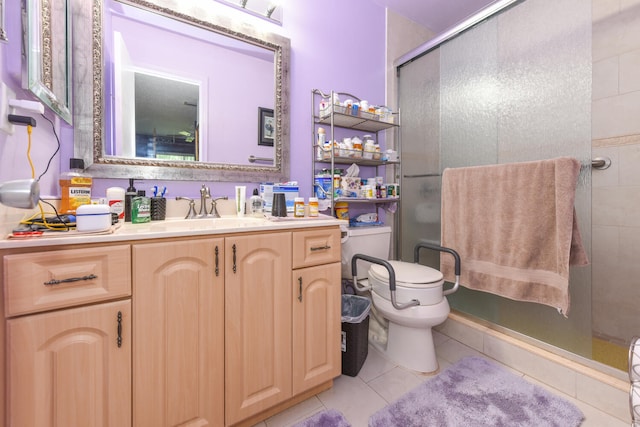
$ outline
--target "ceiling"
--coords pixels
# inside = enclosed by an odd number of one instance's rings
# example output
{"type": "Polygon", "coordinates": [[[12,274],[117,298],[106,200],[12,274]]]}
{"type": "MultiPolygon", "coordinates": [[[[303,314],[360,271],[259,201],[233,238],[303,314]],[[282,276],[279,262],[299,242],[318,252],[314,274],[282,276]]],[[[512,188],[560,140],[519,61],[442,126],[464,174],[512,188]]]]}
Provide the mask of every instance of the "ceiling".
{"type": "Polygon", "coordinates": [[[488,5],[496,2],[498,0],[371,0],[374,2],[429,29],[437,34],[453,26],[468,17],[474,14],[488,5]]]}

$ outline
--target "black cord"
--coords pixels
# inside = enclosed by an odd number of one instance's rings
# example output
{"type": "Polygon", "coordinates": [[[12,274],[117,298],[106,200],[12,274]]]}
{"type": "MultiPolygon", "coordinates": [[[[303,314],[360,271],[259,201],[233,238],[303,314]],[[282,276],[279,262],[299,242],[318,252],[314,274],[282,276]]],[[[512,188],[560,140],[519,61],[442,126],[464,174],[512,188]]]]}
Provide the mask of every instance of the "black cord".
{"type": "Polygon", "coordinates": [[[47,201],[43,199],[39,199],[39,201],[44,203],[50,206],[53,210],[60,223],[64,225],[66,229],[66,231],[70,231],[70,227],[69,226],[60,216],[60,215],[54,205],[47,201]]]}
{"type": "MultiPolygon", "coordinates": [[[[61,146],[60,140],[56,132],[54,123],[43,114],[41,114],[44,119],[45,119],[51,124],[53,132],[56,138],[57,142],[57,148],[50,158],[44,171],[38,178],[37,181],[39,182],[40,180],[47,172],[53,159],[60,150],[61,146]]],[[[50,203],[44,202],[48,204],[50,203]]],[[[57,212],[56,210],[56,214],[57,216],[57,212]]]]}

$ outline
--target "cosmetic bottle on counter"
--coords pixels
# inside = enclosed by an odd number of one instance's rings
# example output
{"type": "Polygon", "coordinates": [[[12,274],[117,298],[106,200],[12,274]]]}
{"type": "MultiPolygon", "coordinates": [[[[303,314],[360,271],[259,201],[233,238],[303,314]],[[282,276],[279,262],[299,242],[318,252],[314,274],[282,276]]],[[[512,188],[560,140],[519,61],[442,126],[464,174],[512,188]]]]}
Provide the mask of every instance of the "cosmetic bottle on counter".
{"type": "Polygon", "coordinates": [[[135,224],[136,223],[145,223],[151,221],[151,207],[150,198],[146,196],[146,192],[143,190],[138,190],[137,196],[132,199],[131,206],[131,222],[135,224]]]}
{"type": "Polygon", "coordinates": [[[84,172],[84,160],[76,158],[70,158],[70,170],[61,174],[59,180],[61,195],[61,200],[59,212],[62,214],[70,213],[75,214],[77,207],[81,205],[91,204],[91,199],[92,177],[88,174],[84,172]]]}
{"type": "Polygon", "coordinates": [[[249,202],[251,216],[258,217],[262,217],[264,213],[264,201],[260,195],[258,189],[254,189],[249,202]]]}
{"type": "Polygon", "coordinates": [[[131,222],[132,203],[132,199],[137,196],[137,192],[134,186],[134,179],[129,179],[129,186],[125,192],[124,213],[124,218],[125,222],[131,222]]]}

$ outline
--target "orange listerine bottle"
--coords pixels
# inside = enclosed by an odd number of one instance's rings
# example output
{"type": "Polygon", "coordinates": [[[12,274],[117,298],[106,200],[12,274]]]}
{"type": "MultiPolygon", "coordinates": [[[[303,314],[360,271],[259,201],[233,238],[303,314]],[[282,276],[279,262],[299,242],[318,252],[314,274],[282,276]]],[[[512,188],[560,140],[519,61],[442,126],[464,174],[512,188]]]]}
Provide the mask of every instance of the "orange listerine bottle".
{"type": "Polygon", "coordinates": [[[84,162],[82,159],[70,158],[70,170],[61,174],[59,180],[61,192],[61,202],[59,212],[62,214],[75,214],[77,207],[86,204],[91,204],[91,194],[92,180],[91,176],[84,172],[84,162]]]}

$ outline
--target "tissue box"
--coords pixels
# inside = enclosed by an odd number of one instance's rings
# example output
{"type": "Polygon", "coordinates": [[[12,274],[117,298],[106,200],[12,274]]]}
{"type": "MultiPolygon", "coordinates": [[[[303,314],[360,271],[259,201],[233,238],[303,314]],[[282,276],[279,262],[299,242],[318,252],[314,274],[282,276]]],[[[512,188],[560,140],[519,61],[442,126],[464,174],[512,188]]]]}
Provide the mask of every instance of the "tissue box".
{"type": "Polygon", "coordinates": [[[360,193],[361,181],[361,177],[352,177],[346,176],[341,179],[342,196],[347,197],[359,197],[360,193]]]}
{"type": "Polygon", "coordinates": [[[273,198],[273,193],[284,193],[287,207],[287,212],[294,212],[294,199],[299,195],[299,188],[297,185],[275,184],[265,183],[260,185],[260,192],[261,196],[265,202],[265,212],[271,213],[273,198]]]}

